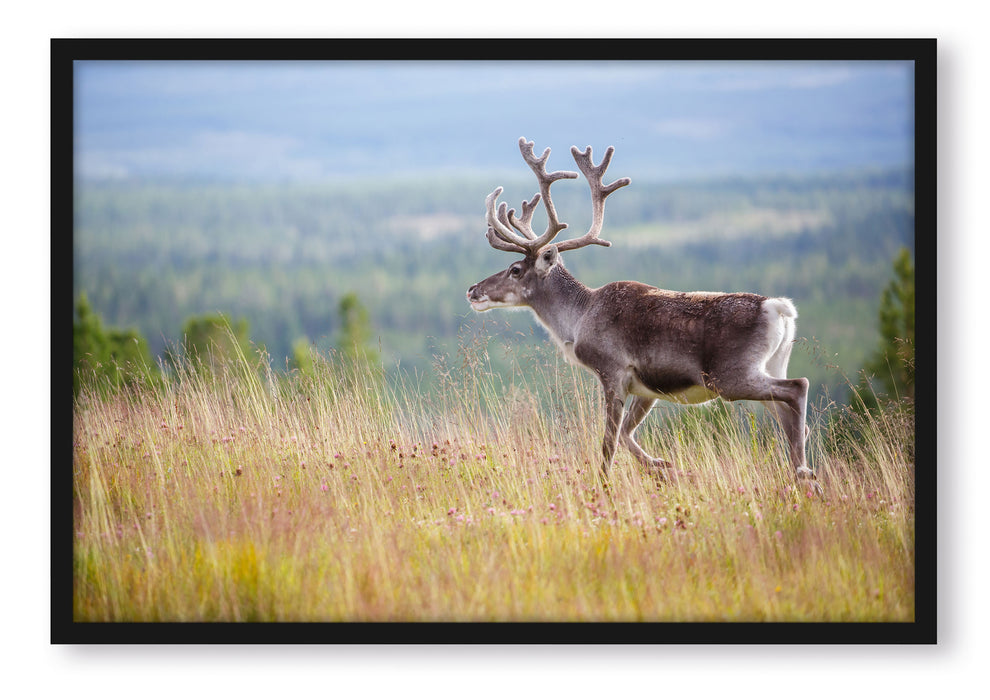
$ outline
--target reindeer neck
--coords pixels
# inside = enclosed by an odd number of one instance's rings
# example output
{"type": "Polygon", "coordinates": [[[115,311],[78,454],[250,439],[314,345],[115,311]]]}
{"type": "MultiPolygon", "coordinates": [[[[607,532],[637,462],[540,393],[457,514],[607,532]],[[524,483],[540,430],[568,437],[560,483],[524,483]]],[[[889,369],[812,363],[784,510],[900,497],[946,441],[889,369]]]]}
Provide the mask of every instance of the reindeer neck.
{"type": "Polygon", "coordinates": [[[592,291],[569,273],[559,262],[529,299],[529,305],[539,320],[551,333],[558,343],[573,342],[575,328],[591,301],[592,291]]]}

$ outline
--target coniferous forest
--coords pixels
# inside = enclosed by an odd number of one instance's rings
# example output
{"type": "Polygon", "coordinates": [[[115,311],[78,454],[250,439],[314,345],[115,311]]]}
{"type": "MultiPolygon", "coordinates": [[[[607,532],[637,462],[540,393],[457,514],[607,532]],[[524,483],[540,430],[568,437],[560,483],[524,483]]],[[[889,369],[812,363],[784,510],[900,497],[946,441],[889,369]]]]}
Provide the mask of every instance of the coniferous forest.
{"type": "MultiPolygon", "coordinates": [[[[507,266],[513,256],[492,249],[484,238],[483,201],[495,184],[481,179],[439,179],[242,185],[195,182],[81,182],[77,188],[73,261],[74,299],[84,294],[90,308],[110,328],[133,331],[147,344],[152,363],[183,346],[191,323],[220,315],[229,318],[250,345],[266,350],[274,369],[293,368],[301,348],[339,349],[348,335],[345,308],[356,303],[363,314],[367,349],[376,353],[386,373],[400,368],[420,376],[425,387],[434,385],[433,366],[468,340],[499,338],[506,347],[490,354],[494,371],[508,370],[511,345],[548,346],[546,335],[529,313],[473,313],[463,299],[467,286],[507,266]]],[[[892,170],[807,176],[744,178],[677,183],[635,183],[609,200],[603,236],[613,247],[584,249],[563,256],[567,267],[589,287],[628,278],[675,290],[743,291],[793,298],[799,310],[799,344],[793,354],[790,374],[808,376],[817,395],[845,401],[850,380],[869,363],[880,341],[878,310],[898,252],[914,245],[912,171],[892,170]]],[[[560,237],[582,233],[591,217],[586,188],[558,186],[554,201],[569,227],[560,237]]],[[[532,182],[507,182],[503,198],[512,205],[531,196],[532,182]]]]}

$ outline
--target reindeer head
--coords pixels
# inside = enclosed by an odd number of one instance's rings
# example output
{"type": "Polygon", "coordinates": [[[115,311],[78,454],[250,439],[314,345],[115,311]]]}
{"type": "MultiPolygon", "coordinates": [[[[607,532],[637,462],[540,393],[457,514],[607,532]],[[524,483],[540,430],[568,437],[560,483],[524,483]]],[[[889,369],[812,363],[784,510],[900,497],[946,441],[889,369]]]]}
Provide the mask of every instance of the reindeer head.
{"type": "Polygon", "coordinates": [[[529,300],[559,260],[558,248],[551,243],[536,257],[529,255],[523,259],[515,262],[507,268],[470,287],[466,296],[473,310],[479,312],[501,307],[523,307],[529,305],[529,300]]]}
{"type": "Polygon", "coordinates": [[[467,293],[468,300],[475,311],[484,311],[492,308],[528,306],[529,300],[559,262],[559,253],[593,244],[609,247],[611,243],[599,238],[604,220],[604,203],[608,195],[631,182],[629,178],[622,178],[606,186],[602,180],[615,148],[609,146],[599,166],[593,164],[591,146],[583,152],[572,146],[571,151],[576,163],[588,181],[591,190],[593,214],[591,228],[583,236],[553,244],[553,238],[568,225],[559,221],[550,194],[550,185],[558,179],[577,179],[578,173],[568,171],[547,172],[545,168],[550,152],[548,147],[538,159],[533,151],[534,143],[520,137],[519,147],[524,159],[537,177],[539,190],[530,201],[522,201],[520,218],[503,201],[496,210],[495,204],[502,191],[500,186],[486,198],[487,239],[495,249],[524,254],[524,258],[506,269],[470,287],[467,293]],[[531,227],[534,209],[542,198],[548,217],[547,229],[538,237],[531,227]]]}

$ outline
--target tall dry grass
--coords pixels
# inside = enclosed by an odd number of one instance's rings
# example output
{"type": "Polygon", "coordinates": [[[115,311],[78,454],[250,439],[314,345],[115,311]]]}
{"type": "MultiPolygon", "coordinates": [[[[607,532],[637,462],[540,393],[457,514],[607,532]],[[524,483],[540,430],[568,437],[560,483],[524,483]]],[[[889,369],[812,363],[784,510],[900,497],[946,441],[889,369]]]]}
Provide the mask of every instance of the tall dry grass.
{"type": "Polygon", "coordinates": [[[454,361],[437,361],[444,391],[428,397],[410,378],[391,380],[335,358],[319,358],[312,374],[272,374],[245,357],[211,370],[186,364],[163,382],[111,393],[93,385],[81,393],[74,410],[74,619],[78,621],[530,621],[912,621],[914,616],[914,543],[913,424],[910,411],[894,408],[867,416],[836,406],[813,411],[809,457],[826,486],[822,499],[795,487],[779,435],[757,409],[744,405],[682,410],[668,407],[640,429],[644,446],[678,464],[678,479],[659,486],[620,450],[607,494],[596,481],[602,418],[600,393],[592,378],[544,356],[535,379],[503,383],[486,369],[485,349],[468,349],[454,361]]]}

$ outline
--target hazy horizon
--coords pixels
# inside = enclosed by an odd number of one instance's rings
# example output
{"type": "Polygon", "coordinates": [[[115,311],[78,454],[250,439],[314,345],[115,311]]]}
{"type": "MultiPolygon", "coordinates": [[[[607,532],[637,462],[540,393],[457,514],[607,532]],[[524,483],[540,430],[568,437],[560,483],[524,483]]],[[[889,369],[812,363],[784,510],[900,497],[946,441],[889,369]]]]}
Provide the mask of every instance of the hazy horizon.
{"type": "Polygon", "coordinates": [[[515,143],[521,135],[555,151],[550,167],[572,168],[568,147],[593,145],[597,157],[612,144],[623,173],[633,178],[663,179],[913,166],[913,63],[881,61],[653,62],[344,61],[330,62],[260,61],[235,62],[80,61],[75,64],[75,165],[78,178],[203,178],[237,182],[308,181],[353,176],[489,173],[525,175],[515,143]]]}

